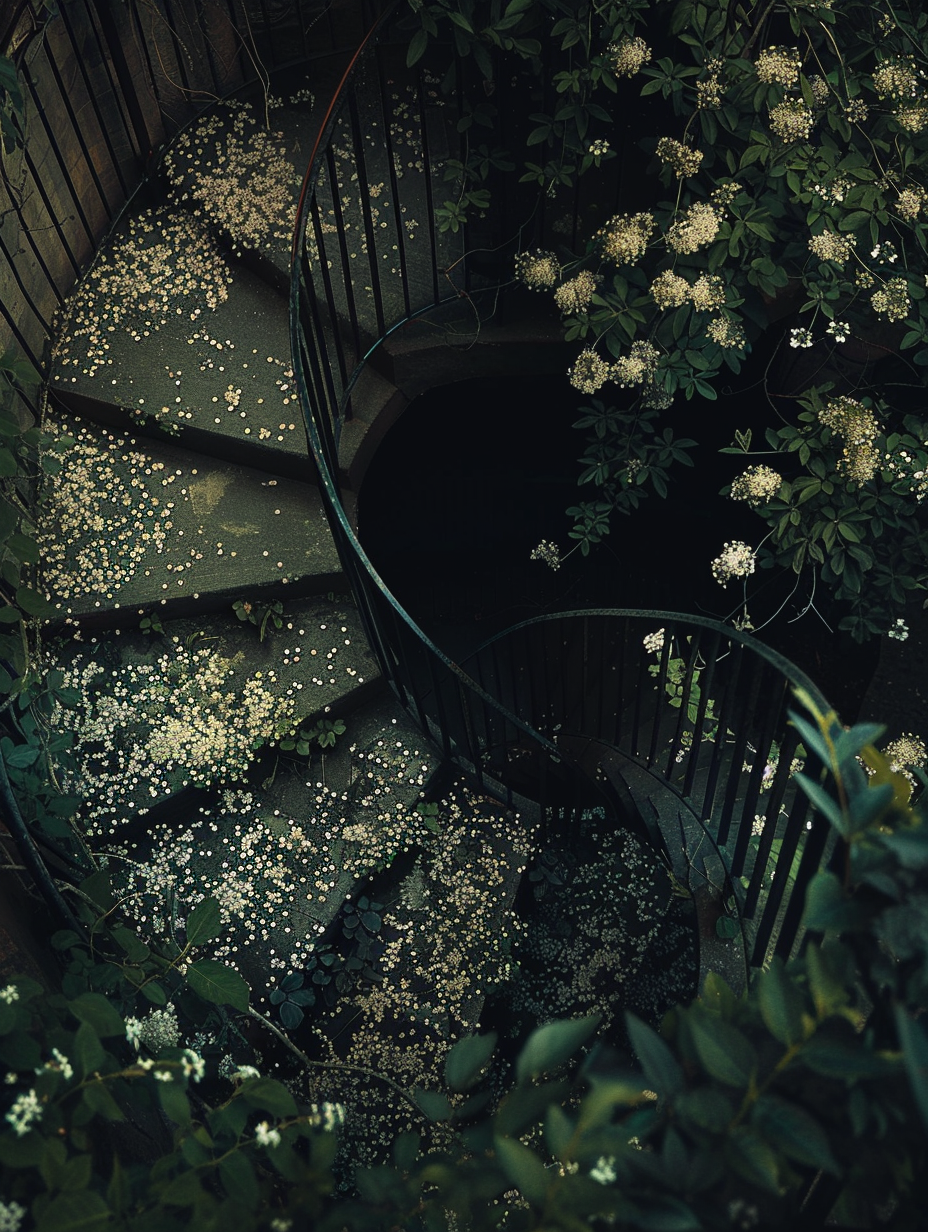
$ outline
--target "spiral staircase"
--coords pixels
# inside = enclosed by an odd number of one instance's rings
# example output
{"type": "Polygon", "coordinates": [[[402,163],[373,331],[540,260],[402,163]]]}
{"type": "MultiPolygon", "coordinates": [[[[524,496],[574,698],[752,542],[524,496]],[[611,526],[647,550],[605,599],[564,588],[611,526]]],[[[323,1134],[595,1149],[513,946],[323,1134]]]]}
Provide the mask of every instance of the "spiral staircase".
{"type": "MultiPolygon", "coordinates": [[[[438,775],[453,776],[507,817],[517,813],[537,852],[588,821],[626,830],[671,872],[674,886],[696,906],[701,966],[734,980],[799,944],[802,888],[830,853],[827,832],[789,782],[795,758],[806,756],[787,717],[796,686],[825,702],[799,669],[757,642],[715,622],[664,612],[599,610],[556,612],[518,625],[452,659],[396,600],[366,555],[355,521],[356,495],[380,440],[408,405],[424,391],[475,375],[563,369],[552,328],[526,314],[506,290],[514,251],[582,231],[606,205],[575,196],[566,221],[542,200],[528,216],[516,199],[459,230],[436,228],[435,208],[463,187],[452,169],[464,159],[458,95],[440,92],[438,62],[407,69],[405,37],[371,5],[320,5],[301,26],[286,5],[208,6],[198,26],[166,2],[157,7],[81,2],[65,5],[36,42],[37,10],[21,3],[9,27],[29,89],[28,132],[41,124],[49,151],[23,154],[24,175],[50,211],[50,237],[37,225],[33,195],[8,188],[22,233],[17,250],[5,218],[1,233],[6,333],[47,375],[43,426],[58,439],[62,467],[39,500],[40,580],[59,608],[46,630],[55,663],[72,683],[111,677],[122,689],[175,680],[164,660],[212,654],[229,666],[224,688],[259,684],[267,707],[306,727],[343,718],[349,735],[325,756],[251,784],[249,803],[211,804],[181,755],[155,780],[132,770],[130,705],[95,711],[124,718],[107,736],[107,766],[87,755],[74,786],[87,789],[97,767],[100,828],[118,818],[119,859],[151,858],[162,833],[245,824],[270,837],[297,825],[327,868],[309,907],[242,944],[245,972],[297,966],[370,871],[425,834],[420,792],[438,775]],[[254,61],[275,69],[270,86],[249,84],[254,61]],[[333,799],[341,799],[340,831],[333,830],[333,799]],[[373,832],[368,848],[344,833],[373,832]]],[[[506,866],[500,911],[512,904],[526,861],[517,842],[506,866]]],[[[51,881],[70,875],[59,851],[33,836],[51,881]]],[[[189,846],[220,887],[223,852],[189,846]]],[[[159,714],[165,731],[174,715],[169,699],[159,714]]]]}

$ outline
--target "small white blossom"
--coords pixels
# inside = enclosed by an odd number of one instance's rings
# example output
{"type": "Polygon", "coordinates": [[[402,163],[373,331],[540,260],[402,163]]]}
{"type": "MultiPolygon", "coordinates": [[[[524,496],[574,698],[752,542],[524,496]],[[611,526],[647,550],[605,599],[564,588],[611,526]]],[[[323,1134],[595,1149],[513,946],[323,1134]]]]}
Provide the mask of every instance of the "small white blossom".
{"type": "Polygon", "coordinates": [[[15,985],[10,984],[0,990],[0,1001],[11,1004],[19,999],[20,995],[18,990],[15,985]]]}
{"type": "Polygon", "coordinates": [[[205,1061],[194,1049],[186,1048],[181,1059],[182,1070],[185,1077],[192,1077],[195,1082],[199,1082],[205,1073],[205,1061]]]}
{"type": "Polygon", "coordinates": [[[73,1068],[67,1057],[62,1054],[57,1048],[52,1048],[52,1060],[46,1062],[44,1066],[36,1069],[35,1073],[41,1073],[43,1069],[48,1070],[56,1070],[61,1072],[63,1077],[67,1080],[73,1076],[73,1068]]]}
{"type": "Polygon", "coordinates": [[[746,577],[754,573],[755,567],[755,558],[753,550],[746,543],[739,541],[733,541],[725,544],[722,553],[710,563],[713,575],[720,584],[725,585],[732,579],[746,577]]]}
{"type": "Polygon", "coordinates": [[[614,1166],[615,1162],[615,1157],[609,1157],[601,1156],[594,1167],[589,1171],[590,1178],[602,1185],[606,1185],[614,1183],[618,1177],[614,1166]]]}
{"type": "Polygon", "coordinates": [[[826,332],[835,339],[838,343],[842,343],[846,341],[850,334],[850,326],[847,322],[832,321],[829,325],[826,332]]]}
{"type": "Polygon", "coordinates": [[[645,649],[649,653],[658,653],[663,649],[665,638],[665,631],[663,628],[646,635],[643,639],[642,643],[645,649]]]}
{"type": "Polygon", "coordinates": [[[258,1124],[255,1128],[255,1139],[258,1144],[263,1147],[274,1147],[279,1146],[282,1140],[280,1132],[266,1121],[258,1124]]]}
{"type": "Polygon", "coordinates": [[[25,1208],[15,1201],[7,1203],[0,1201],[0,1232],[17,1232],[27,1212],[25,1208]]]}
{"type": "Polygon", "coordinates": [[[136,1018],[130,1017],[125,1020],[125,1031],[127,1040],[138,1052],[141,1042],[141,1022],[136,1018]]]}
{"type": "Polygon", "coordinates": [[[230,1076],[230,1080],[237,1083],[250,1079],[260,1078],[260,1073],[258,1069],[249,1065],[241,1065],[230,1076]]]}
{"type": "Polygon", "coordinates": [[[811,330],[805,327],[798,327],[790,330],[790,346],[793,348],[809,348],[813,346],[814,339],[811,330]]]}
{"type": "Polygon", "coordinates": [[[888,630],[888,636],[893,639],[903,641],[907,639],[909,635],[909,629],[905,622],[902,618],[898,618],[893,627],[888,630]]]}
{"type": "Polygon", "coordinates": [[[23,1136],[28,1132],[33,1122],[40,1120],[42,1115],[42,1107],[35,1090],[33,1089],[20,1095],[6,1114],[5,1119],[12,1127],[15,1134],[19,1137],[23,1136]]]}
{"type": "Polygon", "coordinates": [[[173,1073],[169,1070],[156,1070],[153,1077],[158,1081],[168,1083],[173,1081],[173,1073]]]}

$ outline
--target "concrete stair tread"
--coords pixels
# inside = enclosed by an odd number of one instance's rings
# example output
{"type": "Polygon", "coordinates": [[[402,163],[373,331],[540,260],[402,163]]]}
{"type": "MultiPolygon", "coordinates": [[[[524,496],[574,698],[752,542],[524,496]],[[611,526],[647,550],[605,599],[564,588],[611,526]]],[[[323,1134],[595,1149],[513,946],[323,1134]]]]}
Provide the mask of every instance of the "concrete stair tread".
{"type": "MultiPolygon", "coordinates": [[[[214,948],[216,957],[233,961],[259,990],[303,964],[357,883],[372,867],[356,840],[349,837],[356,822],[352,801],[360,791],[390,787],[398,816],[402,812],[404,845],[428,840],[429,832],[415,810],[424,784],[436,767],[434,754],[420,754],[421,737],[410,725],[391,696],[381,695],[348,716],[346,733],[332,751],[314,755],[310,762],[282,758],[263,781],[231,786],[222,793],[177,799],[167,825],[156,824],[120,846],[125,859],[112,861],[123,894],[145,888],[144,897],[129,900],[137,919],[150,914],[157,895],[164,892],[162,871],[172,866],[178,915],[182,917],[201,896],[215,893],[227,917],[227,931],[214,948]],[[371,748],[398,740],[404,749],[420,755],[406,763],[417,772],[405,774],[402,762],[380,763],[372,780],[365,777],[373,764],[354,738],[369,735],[371,748]]],[[[97,842],[101,850],[113,848],[111,842],[97,842]]],[[[261,774],[271,768],[266,757],[261,774]]]]}
{"type": "Polygon", "coordinates": [[[99,255],[91,272],[70,299],[66,318],[54,347],[50,390],[53,401],[92,420],[134,431],[170,432],[191,449],[308,479],[305,435],[291,370],[286,301],[257,276],[222,254],[204,226],[181,211],[161,207],[131,217],[99,255]],[[180,265],[175,283],[166,283],[164,268],[168,262],[180,265]]]}
{"type": "Polygon", "coordinates": [[[324,592],[338,585],[340,566],[317,491],[288,479],[270,479],[245,468],[223,463],[171,446],[125,438],[57,415],[45,425],[52,432],[70,434],[74,442],[62,455],[62,470],[44,483],[38,536],[42,552],[41,584],[55,600],[62,617],[76,618],[153,604],[174,609],[192,599],[202,607],[249,598],[259,590],[283,592],[285,587],[324,592]]]}
{"type": "Polygon", "coordinates": [[[50,666],[65,671],[65,686],[76,690],[73,707],[57,714],[57,726],[75,733],[74,754],[63,754],[58,776],[86,797],[84,824],[97,836],[120,832],[132,819],[158,809],[190,788],[204,788],[217,781],[235,783],[249,772],[259,747],[304,723],[328,716],[342,718],[381,692],[380,672],[363,636],[357,611],[349,600],[289,602],[280,616],[282,628],[271,625],[262,642],[258,628],[229,614],[166,622],[160,635],[145,635],[133,617],[123,628],[100,637],[61,639],[50,666]]]}

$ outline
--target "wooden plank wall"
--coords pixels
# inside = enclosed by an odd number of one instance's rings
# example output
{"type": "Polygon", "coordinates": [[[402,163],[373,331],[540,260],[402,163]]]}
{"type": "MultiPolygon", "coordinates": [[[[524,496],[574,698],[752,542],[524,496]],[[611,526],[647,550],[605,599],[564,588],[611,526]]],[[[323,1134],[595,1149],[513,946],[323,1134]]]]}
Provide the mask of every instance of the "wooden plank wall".
{"type": "Polygon", "coordinates": [[[18,0],[0,20],[0,49],[16,62],[25,103],[26,147],[3,155],[0,167],[0,351],[13,344],[43,371],[55,315],[134,189],[141,183],[156,151],[201,109],[256,76],[256,63],[263,73],[299,59],[352,45],[385,4],[378,0],[66,0],[51,17],[41,0],[18,0]]]}

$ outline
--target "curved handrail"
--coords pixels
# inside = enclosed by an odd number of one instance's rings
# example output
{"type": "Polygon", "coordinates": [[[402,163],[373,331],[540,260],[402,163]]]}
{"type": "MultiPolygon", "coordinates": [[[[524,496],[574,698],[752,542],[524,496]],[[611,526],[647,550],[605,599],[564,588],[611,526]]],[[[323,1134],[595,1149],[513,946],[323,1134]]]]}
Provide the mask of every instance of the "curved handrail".
{"type": "MultiPolygon", "coordinates": [[[[304,179],[294,240],[290,303],[290,327],[295,380],[324,505],[342,564],[355,596],[370,644],[404,708],[450,760],[473,776],[481,787],[509,803],[527,793],[513,774],[513,751],[530,758],[539,785],[534,798],[549,815],[563,814],[572,790],[584,803],[603,794],[591,771],[572,761],[558,746],[551,693],[536,705],[530,655],[517,673],[514,656],[555,630],[606,621],[614,627],[570,703],[579,714],[593,695],[605,707],[603,690],[592,690],[592,675],[611,657],[612,668],[637,683],[621,696],[632,708],[633,746],[614,745],[693,807],[697,821],[717,827],[712,841],[731,846],[732,878],[748,873],[744,905],[753,912],[764,893],[763,880],[776,844],[793,853],[786,865],[778,860],[756,939],[754,961],[762,961],[772,945],[788,950],[799,930],[795,896],[789,892],[795,861],[810,876],[825,854],[827,835],[819,829],[807,840],[805,796],[780,820],[798,739],[784,727],[790,687],[802,687],[825,706],[815,684],[783,656],[733,629],[708,619],[661,612],[601,609],[536,617],[497,634],[460,664],[445,655],[396,600],[364,551],[346,513],[339,485],[339,436],[349,413],[352,389],[372,353],[398,327],[459,297],[440,295],[438,240],[430,236],[431,269],[414,298],[399,217],[401,195],[384,94],[388,77],[375,42],[381,23],[369,34],[341,84],[304,179]],[[403,301],[387,324],[389,292],[380,285],[379,261],[389,250],[377,248],[375,221],[393,237],[403,301]],[[660,623],[673,630],[653,659],[627,651],[629,640],[614,633],[636,623],[660,623]],[[367,198],[372,169],[388,186],[396,218],[384,221],[367,198]],[[337,123],[352,160],[351,191],[340,181],[333,148],[337,123]],[[368,125],[382,123],[387,159],[376,163],[375,140],[361,125],[361,111],[373,107],[368,125]],[[777,812],[756,834],[754,804],[766,790],[777,812]],[[363,63],[376,78],[373,92],[363,96],[356,78],[363,63]],[[775,679],[776,707],[759,706],[760,694],[775,679]],[[789,928],[783,926],[781,903],[794,917],[789,928]],[[369,273],[371,282],[358,294],[358,276],[369,273]],[[322,184],[330,194],[327,213],[319,195],[322,184]],[[506,683],[499,652],[507,648],[506,683]]],[[[432,209],[430,133],[421,77],[408,89],[420,105],[412,123],[423,143],[425,187],[419,187],[421,203],[432,209]]],[[[603,739],[604,730],[585,733],[603,739]]],[[[456,262],[468,270],[463,253],[456,262]]]]}

